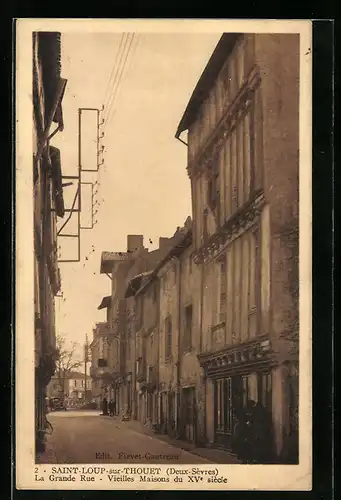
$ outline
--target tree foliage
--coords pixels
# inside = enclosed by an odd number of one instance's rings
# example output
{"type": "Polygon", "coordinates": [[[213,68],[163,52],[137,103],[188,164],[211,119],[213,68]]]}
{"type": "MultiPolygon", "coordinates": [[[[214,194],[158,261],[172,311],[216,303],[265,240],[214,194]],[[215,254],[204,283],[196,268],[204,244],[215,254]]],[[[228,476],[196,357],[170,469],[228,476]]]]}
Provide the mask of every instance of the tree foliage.
{"type": "Polygon", "coordinates": [[[66,380],[70,378],[72,371],[80,367],[83,362],[78,360],[75,357],[75,353],[77,346],[77,342],[72,342],[69,347],[68,347],[66,338],[57,335],[56,342],[57,357],[56,362],[56,374],[58,378],[58,382],[64,397],[65,388],[65,384],[66,380]]]}

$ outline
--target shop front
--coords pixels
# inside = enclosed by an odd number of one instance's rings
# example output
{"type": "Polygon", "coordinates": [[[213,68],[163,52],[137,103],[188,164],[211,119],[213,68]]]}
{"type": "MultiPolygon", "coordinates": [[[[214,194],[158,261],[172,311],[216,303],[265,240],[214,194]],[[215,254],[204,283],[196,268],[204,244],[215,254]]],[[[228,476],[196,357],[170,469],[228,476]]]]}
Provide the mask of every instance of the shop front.
{"type": "Polygon", "coordinates": [[[213,384],[214,400],[213,404],[214,410],[214,443],[228,449],[232,449],[232,443],[235,426],[238,418],[238,412],[246,411],[247,407],[249,403],[260,403],[262,408],[266,409],[270,417],[272,413],[272,394],[271,371],[263,370],[250,372],[242,375],[222,376],[214,380],[213,384]]]}
{"type": "Polygon", "coordinates": [[[264,340],[214,353],[206,353],[199,356],[200,362],[204,368],[206,376],[205,405],[206,413],[206,436],[209,445],[226,449],[231,451],[233,446],[233,440],[237,422],[241,415],[245,413],[247,407],[256,405],[262,409],[264,415],[267,415],[272,430],[272,363],[269,346],[269,342],[264,340]]]}

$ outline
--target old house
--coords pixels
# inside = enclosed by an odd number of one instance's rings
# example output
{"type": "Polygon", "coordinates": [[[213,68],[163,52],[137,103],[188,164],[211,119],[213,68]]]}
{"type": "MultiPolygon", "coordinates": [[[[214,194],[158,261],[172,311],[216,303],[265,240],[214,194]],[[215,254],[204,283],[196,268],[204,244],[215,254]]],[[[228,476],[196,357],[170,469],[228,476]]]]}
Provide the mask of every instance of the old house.
{"type": "Polygon", "coordinates": [[[33,122],[33,175],[34,209],[33,221],[34,241],[34,292],[35,314],[35,413],[36,435],[36,452],[44,451],[45,421],[46,412],[45,399],[48,384],[55,371],[56,351],[55,318],[55,298],[61,287],[60,271],[58,266],[57,247],[57,218],[63,218],[65,213],[63,193],[60,151],[51,144],[53,136],[63,129],[62,101],[67,81],[61,77],[61,34],[53,32],[38,32],[33,34],[33,122]]]}
{"type": "MultiPolygon", "coordinates": [[[[193,209],[193,263],[199,268],[200,278],[196,293],[193,320],[198,356],[202,371],[199,375],[196,406],[198,438],[210,445],[230,448],[237,410],[251,399],[262,404],[272,418],[274,453],[281,461],[298,460],[297,437],[298,380],[298,245],[299,101],[299,34],[223,34],[196,86],[175,135],[188,131],[188,172],[191,182],[193,209]]],[[[174,388],[174,371],[167,362],[167,340],[160,370],[160,378],[164,378],[165,387],[174,388]]],[[[177,331],[176,312],[164,299],[164,332],[177,331]]],[[[176,287],[169,263],[167,297],[176,287]]]]}
{"type": "Polygon", "coordinates": [[[118,356],[119,342],[116,336],[112,334],[112,330],[107,322],[101,322],[96,324],[93,330],[93,339],[90,345],[91,355],[90,377],[92,381],[91,390],[98,407],[100,407],[104,395],[108,396],[108,388],[111,387],[112,380],[116,378],[119,373],[119,358],[118,356]]]}
{"type": "Polygon", "coordinates": [[[134,337],[135,343],[135,378],[135,411],[132,416],[144,423],[152,425],[156,423],[156,398],[158,367],[158,340],[157,336],[158,318],[158,283],[149,279],[152,274],[152,270],[138,275],[134,277],[130,280],[126,294],[127,300],[131,297],[134,297],[135,322],[135,333],[134,337]]]}
{"type": "Polygon", "coordinates": [[[101,262],[101,273],[109,276],[111,281],[111,295],[104,298],[100,307],[107,307],[107,320],[106,324],[107,332],[108,355],[111,359],[107,361],[109,369],[106,383],[102,383],[101,397],[105,395],[116,402],[116,413],[128,418],[137,411],[136,400],[136,387],[135,322],[136,318],[135,301],[131,296],[126,296],[127,287],[131,279],[153,269],[169,248],[171,238],[159,238],[160,248],[150,252],[144,245],[142,235],[127,235],[127,250],[123,252],[103,252],[101,262]],[[110,367],[115,367],[114,372],[110,367]]]}
{"type": "Polygon", "coordinates": [[[177,364],[178,374],[179,408],[177,436],[183,440],[194,443],[200,443],[200,433],[198,427],[198,413],[203,413],[203,408],[200,404],[203,381],[203,375],[198,358],[200,351],[200,342],[199,329],[201,312],[197,298],[200,294],[200,269],[193,261],[193,251],[192,230],[191,228],[183,243],[181,252],[178,256],[178,271],[179,275],[178,298],[179,317],[178,366],[177,364]]]}
{"type": "Polygon", "coordinates": [[[168,246],[163,246],[163,257],[151,271],[135,277],[130,281],[126,295],[135,297],[135,339],[137,410],[135,418],[161,432],[166,432],[173,436],[177,434],[177,421],[179,414],[179,337],[179,305],[180,267],[178,258],[188,246],[191,235],[189,218],[184,228],[178,228],[168,246]]]}

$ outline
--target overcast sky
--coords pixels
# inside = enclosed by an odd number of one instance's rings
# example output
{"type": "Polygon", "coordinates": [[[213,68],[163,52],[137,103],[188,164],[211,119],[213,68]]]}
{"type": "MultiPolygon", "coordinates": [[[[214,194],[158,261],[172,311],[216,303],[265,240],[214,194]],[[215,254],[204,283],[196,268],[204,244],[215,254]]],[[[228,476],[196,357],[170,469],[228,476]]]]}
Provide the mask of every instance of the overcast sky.
{"type": "MultiPolygon", "coordinates": [[[[159,236],[171,236],[191,213],[190,185],[186,170],[186,147],[174,138],[174,134],[193,90],[221,34],[185,34],[135,33],[123,38],[121,33],[103,34],[81,34],[67,33],[62,36],[62,76],[68,80],[66,92],[63,101],[65,130],[56,136],[52,143],[61,149],[63,175],[76,175],[78,162],[78,107],[105,107],[104,116],[107,122],[104,131],[105,161],[98,174],[83,174],[83,181],[98,181],[96,225],[93,230],[83,230],[81,234],[81,261],[77,263],[60,263],[63,297],[56,299],[56,315],[57,333],[83,345],[86,332],[91,340],[95,322],[105,320],[104,311],[96,310],[103,296],[110,294],[110,279],[105,275],[99,275],[101,251],[126,251],[126,234],[144,234],[146,246],[153,250],[159,236]]],[[[84,168],[94,168],[96,151],[95,136],[95,124],[91,114],[83,114],[83,130],[82,164],[84,168]]],[[[90,192],[83,188],[83,225],[90,223],[90,192]]],[[[75,247],[65,247],[59,240],[63,258],[76,256],[75,247]]],[[[65,202],[69,208],[74,191],[71,187],[64,189],[65,202]]],[[[71,220],[69,227],[72,233],[75,223],[71,220]]]]}

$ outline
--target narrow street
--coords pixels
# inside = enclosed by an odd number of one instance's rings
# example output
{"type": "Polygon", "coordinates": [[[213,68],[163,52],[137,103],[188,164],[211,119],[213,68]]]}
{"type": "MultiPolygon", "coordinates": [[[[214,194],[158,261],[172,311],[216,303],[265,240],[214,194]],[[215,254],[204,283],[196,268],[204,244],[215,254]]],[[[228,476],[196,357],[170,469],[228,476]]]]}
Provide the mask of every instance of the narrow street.
{"type": "Polygon", "coordinates": [[[71,411],[49,413],[48,418],[54,429],[52,434],[48,439],[48,447],[50,451],[49,461],[44,454],[38,462],[43,463],[67,463],[152,463],[165,464],[169,463],[188,464],[198,464],[211,463],[211,461],[194,454],[171,445],[153,436],[146,435],[131,428],[128,422],[122,422],[119,417],[109,417],[103,416],[97,411],[71,411]]]}

